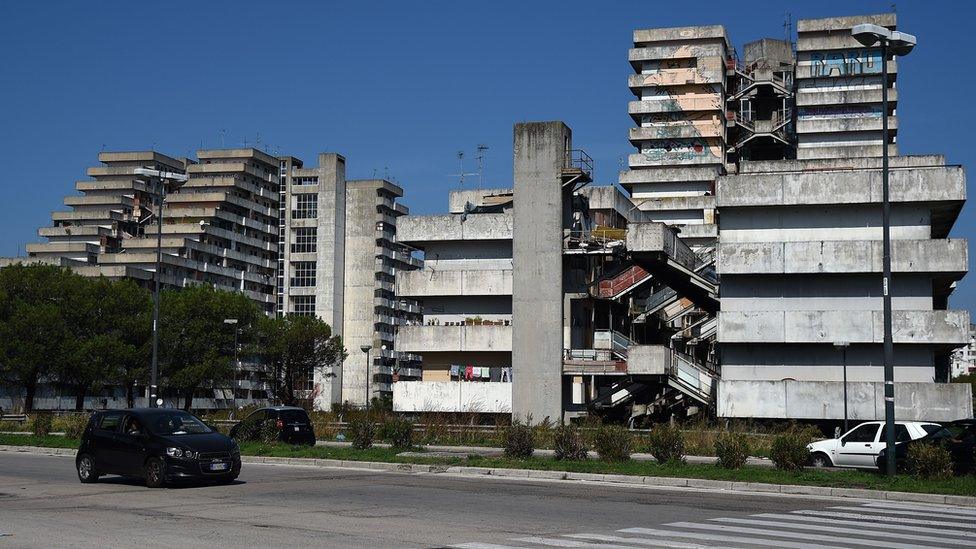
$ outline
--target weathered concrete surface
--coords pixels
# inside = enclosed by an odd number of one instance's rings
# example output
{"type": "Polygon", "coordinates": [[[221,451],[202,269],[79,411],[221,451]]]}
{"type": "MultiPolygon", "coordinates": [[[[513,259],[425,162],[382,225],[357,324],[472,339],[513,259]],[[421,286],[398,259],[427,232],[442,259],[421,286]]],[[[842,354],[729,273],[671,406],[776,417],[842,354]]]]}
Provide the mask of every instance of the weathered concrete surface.
{"type": "Polygon", "coordinates": [[[703,25],[701,26],[670,27],[639,29],[633,31],[633,42],[637,44],[645,42],[654,42],[678,40],[703,39],[714,38],[723,40],[727,40],[726,28],[722,25],[703,25]]]}
{"type": "MultiPolygon", "coordinates": [[[[811,273],[858,273],[882,271],[882,242],[868,240],[849,241],[767,242],[721,242],[718,246],[716,270],[721,274],[788,274],[811,273]]],[[[960,277],[968,271],[968,242],[964,239],[948,239],[944,240],[892,240],[892,272],[953,273],[960,277]]]]}
{"type": "Polygon", "coordinates": [[[512,383],[492,382],[468,382],[450,381],[440,382],[418,381],[401,381],[393,385],[393,403],[395,412],[443,412],[488,413],[512,413],[512,383]]]}
{"type": "Polygon", "coordinates": [[[464,326],[424,325],[406,325],[400,327],[397,339],[398,350],[417,353],[430,352],[453,352],[502,351],[509,352],[513,350],[513,326],[477,325],[464,326]]]}
{"type": "Polygon", "coordinates": [[[486,197],[512,194],[513,190],[510,188],[493,188],[491,189],[463,189],[451,190],[449,194],[449,213],[456,214],[463,214],[467,205],[477,207],[484,205],[486,197]]]}
{"type": "MultiPolygon", "coordinates": [[[[883,311],[857,310],[788,310],[784,311],[723,311],[719,313],[718,340],[723,343],[822,343],[831,344],[838,341],[853,343],[879,343],[883,341],[883,311]]],[[[969,312],[962,310],[938,310],[928,311],[893,311],[893,337],[895,343],[907,343],[960,346],[969,342],[969,312]]]]}
{"type": "MultiPolygon", "coordinates": [[[[718,417],[813,419],[843,419],[843,383],[815,381],[740,381],[720,380],[718,388],[718,417]]],[[[895,416],[900,420],[949,421],[972,416],[972,395],[970,384],[903,383],[895,382],[895,416]]],[[[884,382],[848,382],[848,418],[861,421],[884,419],[884,382]]]]}
{"type": "Polygon", "coordinates": [[[671,354],[671,350],[664,345],[633,345],[628,348],[627,369],[627,374],[644,375],[662,375],[666,374],[670,366],[671,354]]]}
{"type": "Polygon", "coordinates": [[[514,130],[514,222],[513,262],[516,267],[513,284],[513,319],[518,327],[513,338],[513,355],[514,383],[513,414],[524,418],[531,415],[533,421],[560,421],[562,417],[563,287],[563,264],[562,249],[563,229],[569,227],[571,219],[571,196],[562,187],[562,172],[565,159],[572,148],[572,131],[561,122],[516,123],[514,130]]]}
{"type": "Polygon", "coordinates": [[[399,220],[397,224],[397,237],[400,242],[415,244],[436,241],[473,240],[507,240],[513,238],[513,218],[511,213],[469,215],[465,217],[454,214],[422,216],[408,216],[399,220]]]}
{"type": "Polygon", "coordinates": [[[397,295],[403,297],[458,296],[512,295],[513,269],[492,269],[490,270],[430,270],[396,271],[397,295]]]}
{"type": "Polygon", "coordinates": [[[676,231],[663,223],[649,222],[631,223],[627,228],[626,243],[628,252],[633,254],[652,253],[661,253],[689,269],[693,269],[697,262],[697,257],[686,244],[679,239],[676,231]]]}

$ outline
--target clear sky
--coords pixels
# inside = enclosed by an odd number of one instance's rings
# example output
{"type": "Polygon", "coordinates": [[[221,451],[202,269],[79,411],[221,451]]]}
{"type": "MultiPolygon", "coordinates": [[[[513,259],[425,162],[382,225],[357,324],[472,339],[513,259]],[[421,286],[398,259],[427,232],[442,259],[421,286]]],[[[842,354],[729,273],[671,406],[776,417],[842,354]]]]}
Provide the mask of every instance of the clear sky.
{"type": "MultiPolygon", "coordinates": [[[[263,1],[71,2],[1,0],[0,5],[0,180],[0,256],[16,255],[58,208],[102,150],[157,150],[173,156],[192,156],[196,149],[260,144],[271,152],[298,156],[313,165],[320,150],[344,153],[350,179],[387,175],[406,189],[406,202],[416,214],[445,211],[448,189],[456,187],[457,151],[466,151],[465,171],[474,171],[476,145],[487,144],[485,186],[511,186],[511,130],[515,121],[562,119],[574,129],[574,145],[586,149],[596,162],[596,184],[613,184],[631,149],[627,140],[630,66],[626,58],[633,28],[724,23],[735,46],[762,37],[783,38],[787,12],[793,19],[891,11],[891,1],[613,1],[401,1],[315,2],[263,1]]],[[[973,166],[974,95],[976,74],[971,39],[976,2],[898,2],[899,28],[917,35],[921,45],[899,64],[899,143],[902,154],[944,153],[950,163],[973,166]]],[[[974,309],[976,285],[971,274],[958,288],[951,305],[974,309]]],[[[957,224],[952,236],[971,238],[976,229],[969,204],[957,224]]]]}

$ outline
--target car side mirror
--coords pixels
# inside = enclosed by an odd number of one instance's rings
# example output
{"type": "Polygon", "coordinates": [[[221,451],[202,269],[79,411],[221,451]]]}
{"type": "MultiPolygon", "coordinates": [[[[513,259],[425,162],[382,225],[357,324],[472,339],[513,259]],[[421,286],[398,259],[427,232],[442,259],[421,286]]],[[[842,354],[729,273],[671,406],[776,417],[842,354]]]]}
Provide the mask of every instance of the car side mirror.
{"type": "Polygon", "coordinates": [[[846,445],[846,441],[845,439],[841,439],[840,442],[841,446],[845,446],[846,445]]]}

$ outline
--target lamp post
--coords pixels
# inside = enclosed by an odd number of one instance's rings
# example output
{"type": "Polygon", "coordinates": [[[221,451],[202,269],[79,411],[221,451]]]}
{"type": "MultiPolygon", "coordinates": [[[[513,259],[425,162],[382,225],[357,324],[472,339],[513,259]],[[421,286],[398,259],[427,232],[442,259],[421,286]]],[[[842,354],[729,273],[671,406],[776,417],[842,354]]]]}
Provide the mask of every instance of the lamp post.
{"type": "Polygon", "coordinates": [[[366,389],[365,409],[367,418],[368,420],[368,416],[370,403],[370,370],[369,353],[372,347],[364,344],[360,348],[364,354],[366,359],[366,368],[365,373],[366,381],[365,385],[366,389]]]}
{"type": "Polygon", "coordinates": [[[158,344],[159,336],[158,332],[159,316],[161,261],[162,212],[165,198],[167,181],[171,181],[177,184],[181,184],[187,181],[187,175],[173,172],[166,172],[154,169],[144,168],[135,168],[132,173],[155,180],[157,203],[156,215],[157,219],[157,237],[153,300],[152,341],[152,354],[150,388],[150,407],[156,407],[161,403],[157,400],[158,356],[158,344]]]}
{"type": "Polygon", "coordinates": [[[232,325],[234,328],[234,354],[235,368],[233,378],[233,385],[232,389],[234,397],[234,406],[236,410],[236,401],[237,377],[240,372],[240,362],[238,354],[239,352],[239,332],[238,319],[234,318],[223,319],[224,324],[232,325]]]}
{"type": "Polygon", "coordinates": [[[882,99],[882,211],[883,267],[882,288],[884,329],[883,352],[886,454],[886,471],[889,476],[895,475],[894,385],[893,362],[892,311],[890,289],[891,276],[890,245],[890,219],[888,143],[889,139],[888,120],[888,86],[887,65],[888,55],[903,56],[911,52],[916,43],[916,36],[909,34],[891,30],[875,24],[859,24],[852,28],[852,36],[865,47],[871,47],[879,43],[881,49],[882,99]]]}
{"type": "Polygon", "coordinates": [[[845,341],[843,342],[835,342],[833,347],[840,349],[842,354],[843,383],[844,419],[843,428],[845,434],[848,430],[848,394],[847,371],[846,353],[850,343],[845,341]]]}

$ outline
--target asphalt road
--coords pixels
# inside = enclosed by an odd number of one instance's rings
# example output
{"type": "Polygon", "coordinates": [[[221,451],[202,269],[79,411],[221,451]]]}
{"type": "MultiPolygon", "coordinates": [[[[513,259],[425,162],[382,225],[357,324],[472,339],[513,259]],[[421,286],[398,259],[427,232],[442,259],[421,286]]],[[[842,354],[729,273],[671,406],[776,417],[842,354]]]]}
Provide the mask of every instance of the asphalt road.
{"type": "Polygon", "coordinates": [[[504,547],[793,547],[803,549],[828,546],[969,547],[976,545],[976,509],[840,500],[599,486],[587,483],[470,479],[438,474],[387,473],[356,470],[247,464],[237,484],[149,490],[139,480],[107,477],[92,486],[78,483],[71,457],[0,453],[0,547],[142,547],[189,548],[215,545],[253,547],[466,547],[470,549],[496,549],[504,547]]]}

